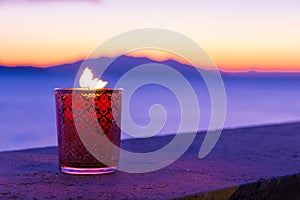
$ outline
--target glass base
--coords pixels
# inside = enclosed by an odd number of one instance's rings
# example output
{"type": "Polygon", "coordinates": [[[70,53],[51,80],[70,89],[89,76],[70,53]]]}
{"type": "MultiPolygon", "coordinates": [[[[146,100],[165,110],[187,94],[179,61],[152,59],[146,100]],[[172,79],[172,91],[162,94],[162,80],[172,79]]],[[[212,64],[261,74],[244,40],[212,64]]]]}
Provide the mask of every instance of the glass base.
{"type": "Polygon", "coordinates": [[[60,167],[61,171],[61,172],[69,174],[87,175],[102,174],[107,174],[112,173],[117,171],[116,168],[117,167],[111,167],[93,168],[78,168],[63,166],[60,167]]]}

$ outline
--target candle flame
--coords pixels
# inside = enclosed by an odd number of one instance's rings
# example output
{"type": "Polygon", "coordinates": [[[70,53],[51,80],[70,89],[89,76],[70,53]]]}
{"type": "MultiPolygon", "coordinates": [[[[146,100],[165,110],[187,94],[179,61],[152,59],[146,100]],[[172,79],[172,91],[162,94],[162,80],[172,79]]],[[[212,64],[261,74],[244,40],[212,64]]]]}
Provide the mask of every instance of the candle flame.
{"type": "Polygon", "coordinates": [[[107,84],[108,82],[100,80],[102,79],[94,78],[94,76],[92,70],[88,67],[86,67],[83,72],[80,78],[79,83],[80,87],[91,89],[99,89],[104,88],[107,84]]]}

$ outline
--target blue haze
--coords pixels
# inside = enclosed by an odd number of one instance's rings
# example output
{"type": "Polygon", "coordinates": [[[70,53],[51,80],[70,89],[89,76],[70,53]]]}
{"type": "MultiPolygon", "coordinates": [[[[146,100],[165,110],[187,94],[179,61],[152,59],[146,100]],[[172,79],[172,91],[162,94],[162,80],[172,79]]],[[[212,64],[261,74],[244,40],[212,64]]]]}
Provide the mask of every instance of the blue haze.
{"type": "MultiPolygon", "coordinates": [[[[0,67],[0,144],[0,151],[35,147],[52,146],[57,144],[56,137],[55,111],[54,96],[53,89],[57,87],[73,87],[76,73],[81,63],[80,62],[43,69],[28,67],[12,68],[0,67]]],[[[236,74],[222,73],[227,96],[227,112],[225,128],[300,121],[300,74],[261,73],[253,72],[236,74]]],[[[141,125],[145,125],[149,123],[150,119],[147,112],[150,106],[157,103],[164,105],[168,113],[168,117],[165,127],[161,130],[160,135],[176,133],[180,119],[180,111],[178,102],[175,97],[170,91],[163,87],[158,85],[152,84],[139,88],[133,96],[130,102],[130,111],[135,122],[141,125]]],[[[210,101],[207,89],[201,77],[195,75],[194,69],[171,60],[163,62],[158,62],[143,58],[136,58],[121,56],[101,78],[109,81],[109,87],[113,87],[115,82],[126,72],[135,66],[150,62],[166,64],[179,71],[187,78],[195,90],[199,99],[201,114],[201,119],[199,130],[206,130],[208,126],[210,118],[210,101]]],[[[89,61],[88,65],[96,71],[95,66],[107,61],[107,59],[103,58],[89,61]]],[[[128,135],[123,134],[122,138],[128,138],[128,135]]],[[[123,124],[129,119],[123,119],[123,124]]],[[[176,80],[172,84],[177,85],[176,80]]]]}

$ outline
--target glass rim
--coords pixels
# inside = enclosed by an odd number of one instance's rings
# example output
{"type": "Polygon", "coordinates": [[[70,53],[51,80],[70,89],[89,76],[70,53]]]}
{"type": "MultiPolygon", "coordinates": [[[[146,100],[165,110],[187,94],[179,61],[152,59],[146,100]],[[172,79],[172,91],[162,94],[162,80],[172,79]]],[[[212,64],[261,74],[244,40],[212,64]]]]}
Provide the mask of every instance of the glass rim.
{"type": "Polygon", "coordinates": [[[111,91],[124,92],[124,89],[122,88],[104,88],[96,89],[80,88],[54,88],[55,93],[56,92],[63,91],[73,91],[88,92],[92,92],[107,91],[111,91]]]}

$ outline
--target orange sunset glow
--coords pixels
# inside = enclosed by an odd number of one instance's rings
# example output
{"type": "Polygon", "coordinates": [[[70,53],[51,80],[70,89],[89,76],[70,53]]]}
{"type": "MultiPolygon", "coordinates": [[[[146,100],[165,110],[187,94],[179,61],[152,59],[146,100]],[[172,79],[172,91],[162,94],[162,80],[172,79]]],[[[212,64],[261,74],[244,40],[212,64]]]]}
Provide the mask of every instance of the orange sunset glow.
{"type": "MultiPolygon", "coordinates": [[[[0,66],[30,66],[45,67],[82,60],[100,44],[114,36],[127,31],[142,28],[160,28],[172,30],[187,36],[205,49],[208,54],[221,70],[230,71],[258,70],[267,71],[300,71],[300,28],[299,24],[300,16],[298,10],[300,3],[294,0],[262,2],[257,0],[250,2],[234,1],[220,2],[215,0],[207,2],[195,1],[186,2],[182,1],[165,1],[154,4],[144,0],[133,3],[121,1],[35,1],[22,0],[18,1],[0,1],[0,24],[1,28],[0,37],[0,66]]],[[[146,51],[128,53],[134,56],[144,56],[158,60],[174,59],[184,63],[184,60],[173,54],[167,54],[161,51],[146,51]]],[[[117,47],[98,54],[99,57],[104,56],[112,57],[119,56],[117,47]]]]}

